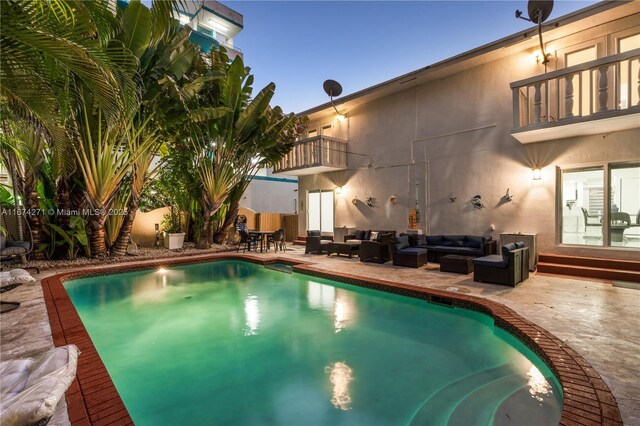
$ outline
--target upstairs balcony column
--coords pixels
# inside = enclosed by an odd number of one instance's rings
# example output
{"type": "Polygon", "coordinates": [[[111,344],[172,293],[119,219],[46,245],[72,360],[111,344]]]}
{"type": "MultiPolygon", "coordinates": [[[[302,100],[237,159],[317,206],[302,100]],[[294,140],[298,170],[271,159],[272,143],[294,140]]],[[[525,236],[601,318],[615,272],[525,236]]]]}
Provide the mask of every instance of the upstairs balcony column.
{"type": "Polygon", "coordinates": [[[599,82],[599,111],[602,112],[608,110],[607,104],[608,100],[608,74],[607,76],[609,66],[606,64],[598,68],[600,75],[599,82]]]}

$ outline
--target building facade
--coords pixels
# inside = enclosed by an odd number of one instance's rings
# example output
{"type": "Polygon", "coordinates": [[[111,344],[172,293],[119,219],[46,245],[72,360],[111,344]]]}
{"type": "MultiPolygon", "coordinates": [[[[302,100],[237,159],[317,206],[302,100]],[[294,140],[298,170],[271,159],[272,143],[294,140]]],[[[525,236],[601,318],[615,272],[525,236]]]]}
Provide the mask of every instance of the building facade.
{"type": "Polygon", "coordinates": [[[543,27],[544,49],[549,62],[543,64],[536,27],[336,100],[337,112],[329,102],[300,113],[311,119],[305,136],[274,171],[299,177],[299,229],[301,236],[310,228],[333,234],[345,228],[406,230],[414,221],[425,234],[469,234],[498,236],[503,233],[536,233],[540,252],[626,259],[640,259],[640,2],[605,1],[545,23],[543,27]]]}

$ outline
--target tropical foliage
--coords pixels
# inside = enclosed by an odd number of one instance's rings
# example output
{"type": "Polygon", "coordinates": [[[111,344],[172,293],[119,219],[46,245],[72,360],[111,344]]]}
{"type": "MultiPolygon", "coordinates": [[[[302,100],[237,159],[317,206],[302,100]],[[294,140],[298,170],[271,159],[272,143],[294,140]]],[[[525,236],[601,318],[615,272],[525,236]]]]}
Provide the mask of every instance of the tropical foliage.
{"type": "Polygon", "coordinates": [[[0,133],[1,160],[11,177],[14,206],[30,208],[29,222],[35,257],[74,257],[80,253],[96,257],[124,254],[138,209],[170,205],[172,212],[171,227],[181,226],[200,247],[208,247],[212,241],[218,242],[236,215],[239,199],[259,167],[273,164],[289,151],[304,121],[269,104],[276,88],[272,82],[253,96],[253,77],[239,56],[231,62],[223,49],[206,54],[189,42],[190,27],[182,27],[172,16],[180,1],[155,0],[149,8],[137,0],[133,0],[125,9],[109,10],[108,2],[76,0],[4,0],[0,12],[0,102],[2,126],[0,133]]]}

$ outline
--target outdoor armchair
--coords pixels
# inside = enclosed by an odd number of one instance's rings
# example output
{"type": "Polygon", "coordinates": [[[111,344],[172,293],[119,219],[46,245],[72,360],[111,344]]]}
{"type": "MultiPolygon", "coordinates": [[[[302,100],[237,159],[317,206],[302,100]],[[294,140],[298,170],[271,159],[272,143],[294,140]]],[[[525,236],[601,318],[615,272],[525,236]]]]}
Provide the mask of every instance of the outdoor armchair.
{"type": "Polygon", "coordinates": [[[521,282],[527,279],[529,275],[529,248],[524,246],[524,242],[517,242],[508,244],[502,247],[502,253],[499,255],[493,255],[477,258],[472,260],[474,267],[474,281],[498,284],[514,287],[521,282]]]}
{"type": "Polygon", "coordinates": [[[360,244],[359,255],[361,262],[371,262],[384,263],[392,259],[393,249],[392,247],[394,234],[392,233],[380,233],[376,239],[377,240],[362,240],[360,244]]]}
{"type": "Polygon", "coordinates": [[[328,252],[328,244],[333,242],[333,238],[329,236],[322,236],[320,230],[312,230],[307,232],[305,248],[305,254],[322,254],[328,252]]]}

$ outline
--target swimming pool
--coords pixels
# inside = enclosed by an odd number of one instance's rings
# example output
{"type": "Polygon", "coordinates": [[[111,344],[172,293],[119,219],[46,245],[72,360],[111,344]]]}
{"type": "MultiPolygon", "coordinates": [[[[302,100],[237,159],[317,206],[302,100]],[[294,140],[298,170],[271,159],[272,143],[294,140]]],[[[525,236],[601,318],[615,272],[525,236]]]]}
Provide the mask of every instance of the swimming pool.
{"type": "Polygon", "coordinates": [[[136,424],[228,423],[239,424],[425,424],[547,424],[558,423],[562,409],[562,396],[557,380],[543,362],[518,340],[495,326],[489,316],[467,310],[438,306],[423,301],[298,274],[286,274],[243,261],[218,262],[73,280],[64,285],[130,413],[136,424]]]}

